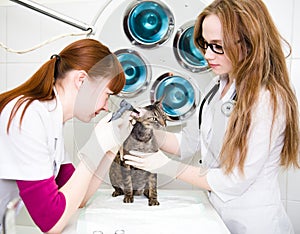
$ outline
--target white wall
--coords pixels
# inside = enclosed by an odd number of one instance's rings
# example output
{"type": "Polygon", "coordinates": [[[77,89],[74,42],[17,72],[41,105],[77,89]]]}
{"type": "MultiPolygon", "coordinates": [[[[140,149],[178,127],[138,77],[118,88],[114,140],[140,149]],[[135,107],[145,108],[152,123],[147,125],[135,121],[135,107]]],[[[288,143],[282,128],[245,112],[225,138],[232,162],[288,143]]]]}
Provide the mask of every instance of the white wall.
{"type": "MultiPolygon", "coordinates": [[[[62,34],[73,32],[81,32],[79,30],[26,8],[7,1],[0,1],[0,42],[5,44],[14,49],[27,49],[52,37],[62,34]]],[[[53,54],[59,52],[64,46],[73,41],[84,37],[70,37],[59,40],[33,52],[21,55],[9,53],[0,48],[0,92],[12,88],[24,81],[45,61],[53,54]]],[[[298,98],[300,101],[300,30],[300,1],[292,0],[278,1],[280,0],[264,0],[269,9],[281,33],[288,41],[292,43],[293,51],[292,57],[288,59],[289,69],[294,86],[297,91],[298,98]]],[[[300,212],[300,171],[295,171],[291,170],[288,172],[283,172],[280,177],[280,181],[282,192],[282,199],[288,213],[294,225],[296,233],[300,233],[300,224],[298,220],[300,212]]],[[[98,11],[105,2],[97,0],[78,0],[56,1],[50,1],[42,0],[43,4],[62,13],[87,23],[91,23],[98,11]]],[[[72,153],[75,149],[73,138],[73,122],[69,122],[66,127],[66,141],[68,150],[72,153]]],[[[186,185],[179,183],[175,184],[186,189],[186,185]]],[[[205,1],[210,3],[210,0],[205,1]]]]}

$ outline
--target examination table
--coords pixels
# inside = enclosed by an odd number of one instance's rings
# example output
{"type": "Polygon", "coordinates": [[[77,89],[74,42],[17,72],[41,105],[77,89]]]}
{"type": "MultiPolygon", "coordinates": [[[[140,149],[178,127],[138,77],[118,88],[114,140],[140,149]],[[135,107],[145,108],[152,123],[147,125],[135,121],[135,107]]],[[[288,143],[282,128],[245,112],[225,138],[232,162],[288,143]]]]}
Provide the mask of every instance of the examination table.
{"type": "Polygon", "coordinates": [[[209,234],[228,234],[230,233],[215,210],[209,202],[205,192],[200,190],[183,190],[159,189],[158,194],[159,206],[148,206],[148,199],[144,196],[134,196],[134,203],[123,203],[123,195],[116,197],[111,197],[113,189],[99,189],[85,208],[79,210],[65,230],[62,234],[113,234],[117,233],[134,234],[190,234],[194,233],[209,234]]]}

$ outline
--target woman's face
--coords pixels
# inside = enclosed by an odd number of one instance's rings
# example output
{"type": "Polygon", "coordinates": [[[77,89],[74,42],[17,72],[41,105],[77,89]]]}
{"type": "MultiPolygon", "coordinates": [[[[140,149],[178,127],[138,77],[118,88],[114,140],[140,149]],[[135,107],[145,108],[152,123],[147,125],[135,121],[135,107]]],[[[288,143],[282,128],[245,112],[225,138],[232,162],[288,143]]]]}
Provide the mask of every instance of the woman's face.
{"type": "Polygon", "coordinates": [[[74,117],[84,122],[90,122],[92,118],[96,117],[101,111],[108,111],[108,98],[114,93],[108,88],[109,80],[105,79],[94,80],[87,78],[81,86],[78,93],[76,100],[74,111],[74,117]]]}
{"type": "MultiPolygon", "coordinates": [[[[204,18],[202,25],[202,36],[205,41],[210,44],[216,44],[223,47],[223,38],[222,27],[221,23],[219,19],[216,15],[209,15],[204,18]]],[[[231,62],[226,55],[226,51],[224,51],[224,54],[219,54],[215,53],[208,45],[208,48],[207,48],[204,56],[214,73],[218,75],[227,74],[231,72],[232,68],[232,64],[231,62]]]]}

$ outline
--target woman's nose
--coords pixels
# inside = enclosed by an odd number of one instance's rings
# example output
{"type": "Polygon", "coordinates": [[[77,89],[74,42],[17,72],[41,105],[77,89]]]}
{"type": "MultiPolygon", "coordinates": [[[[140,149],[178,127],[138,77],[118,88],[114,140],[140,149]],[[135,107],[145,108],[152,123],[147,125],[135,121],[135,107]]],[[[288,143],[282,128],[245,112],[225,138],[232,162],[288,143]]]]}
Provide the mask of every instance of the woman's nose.
{"type": "Polygon", "coordinates": [[[215,58],[215,54],[211,49],[209,46],[206,50],[204,55],[205,59],[210,60],[214,59],[215,58]]]}
{"type": "Polygon", "coordinates": [[[107,112],[108,110],[108,104],[105,104],[101,109],[107,112]]]}
{"type": "Polygon", "coordinates": [[[97,103],[97,105],[96,109],[99,111],[104,111],[108,112],[108,103],[106,100],[106,103],[105,101],[103,105],[103,101],[101,104],[101,102],[97,103]]]}
{"type": "Polygon", "coordinates": [[[103,107],[104,112],[105,111],[108,111],[108,101],[106,101],[103,107]]]}

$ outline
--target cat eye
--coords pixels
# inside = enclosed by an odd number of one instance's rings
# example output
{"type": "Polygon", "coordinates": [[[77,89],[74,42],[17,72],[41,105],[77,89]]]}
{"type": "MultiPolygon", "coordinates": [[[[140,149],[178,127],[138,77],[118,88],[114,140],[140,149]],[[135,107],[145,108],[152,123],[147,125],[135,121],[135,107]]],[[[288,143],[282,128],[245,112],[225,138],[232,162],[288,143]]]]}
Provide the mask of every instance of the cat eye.
{"type": "Polygon", "coordinates": [[[149,117],[145,120],[155,121],[159,121],[158,120],[156,117],[149,117]]]}

